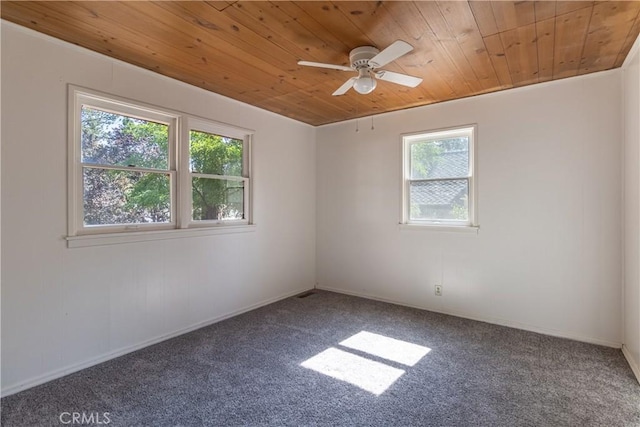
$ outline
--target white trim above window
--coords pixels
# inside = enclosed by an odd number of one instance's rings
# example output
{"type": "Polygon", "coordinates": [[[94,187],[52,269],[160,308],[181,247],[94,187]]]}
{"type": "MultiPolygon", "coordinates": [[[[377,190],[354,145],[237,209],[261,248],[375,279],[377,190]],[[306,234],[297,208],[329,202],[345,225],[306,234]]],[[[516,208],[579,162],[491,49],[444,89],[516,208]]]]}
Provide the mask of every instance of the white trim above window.
{"type": "Polygon", "coordinates": [[[111,243],[126,242],[146,234],[152,238],[139,237],[138,240],[155,240],[160,236],[173,236],[178,229],[226,228],[230,231],[251,225],[251,142],[253,131],[118,97],[70,85],[68,92],[69,105],[68,120],[68,247],[86,246],[71,242],[90,241],[100,242],[103,236],[111,243]],[[193,159],[190,152],[190,133],[193,129],[204,133],[198,143],[199,150],[193,159]],[[192,200],[193,180],[200,180],[202,197],[196,201],[192,200]],[[194,221],[191,213],[203,211],[202,204],[207,204],[206,214],[200,215],[207,220],[194,221]],[[197,160],[206,170],[190,172],[197,160]]]}
{"type": "Polygon", "coordinates": [[[406,229],[420,229],[442,231],[477,230],[477,169],[476,165],[477,139],[477,125],[467,125],[459,127],[402,135],[402,188],[401,225],[406,229]]]}

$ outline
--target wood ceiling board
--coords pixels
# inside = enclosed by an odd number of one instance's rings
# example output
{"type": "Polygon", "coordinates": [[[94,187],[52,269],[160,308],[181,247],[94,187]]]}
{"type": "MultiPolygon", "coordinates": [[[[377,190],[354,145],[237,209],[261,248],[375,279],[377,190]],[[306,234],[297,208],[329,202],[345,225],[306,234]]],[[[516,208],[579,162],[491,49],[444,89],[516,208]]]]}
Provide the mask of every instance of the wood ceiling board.
{"type": "Polygon", "coordinates": [[[487,36],[483,39],[500,84],[503,89],[513,87],[513,83],[511,78],[511,74],[509,69],[501,39],[499,34],[492,34],[494,35],[487,36]]]}
{"type": "MultiPolygon", "coordinates": [[[[212,40],[212,48],[216,48],[218,39],[227,42],[243,55],[266,62],[270,62],[280,70],[278,77],[298,80],[296,75],[298,70],[297,57],[274,43],[263,43],[264,39],[250,28],[242,26],[223,13],[216,13],[215,17],[210,17],[211,13],[207,5],[200,2],[158,2],[158,7],[166,10],[167,27],[171,27],[171,20],[177,17],[181,20],[175,24],[181,28],[189,29],[188,33],[200,43],[204,40],[212,40]]],[[[139,8],[143,13],[146,7],[143,2],[127,2],[127,7],[139,8]]],[[[309,84],[315,84],[314,79],[307,76],[309,84]]],[[[159,15],[156,19],[162,19],[159,15]]]]}
{"type": "Polygon", "coordinates": [[[465,86],[469,89],[464,94],[466,95],[479,93],[486,89],[482,82],[477,79],[473,70],[460,46],[450,30],[436,2],[415,2],[418,8],[434,36],[434,40],[437,40],[437,44],[448,57],[452,66],[462,78],[465,86]]]}
{"type": "MultiPolygon", "coordinates": [[[[198,46],[193,45],[193,49],[184,48],[194,39],[183,39],[181,33],[174,32],[174,40],[183,41],[182,49],[161,40],[161,36],[156,36],[158,29],[149,25],[139,29],[133,25],[119,31],[117,37],[98,37],[104,42],[104,46],[100,51],[123,60],[152,70],[222,94],[233,97],[249,92],[257,99],[287,92],[294,87],[283,81],[268,80],[271,86],[265,86],[264,82],[269,78],[253,68],[246,73],[237,73],[236,69],[247,65],[232,58],[225,58],[223,64],[209,53],[217,54],[217,49],[200,52],[198,46]],[[215,65],[216,73],[210,66],[209,61],[220,63],[215,65]]],[[[91,35],[109,34],[110,28],[126,16],[138,18],[133,10],[122,16],[118,16],[125,12],[123,8],[108,9],[109,13],[118,12],[113,18],[104,14],[102,8],[109,5],[99,2],[93,2],[89,4],[78,2],[66,2],[61,12],[48,10],[43,3],[22,2],[26,7],[41,10],[44,18],[49,21],[56,19],[71,32],[78,28],[81,33],[82,45],[91,48],[86,42],[97,39],[91,35]],[[93,21],[85,23],[87,17],[93,21]]]]}
{"type": "Polygon", "coordinates": [[[316,116],[315,122],[327,123],[339,121],[338,118],[346,114],[355,115],[357,111],[369,111],[370,103],[368,96],[358,96],[350,90],[346,95],[336,96],[331,95],[336,88],[329,83],[325,83],[268,99],[264,100],[260,106],[264,108],[283,103],[289,111],[296,115],[297,120],[304,116],[316,116]],[[315,108],[319,104],[324,108],[315,108]]]}
{"type": "Polygon", "coordinates": [[[628,34],[618,55],[614,64],[614,67],[621,67],[624,61],[631,49],[637,37],[640,32],[640,12],[634,22],[628,34]]]}
{"type": "Polygon", "coordinates": [[[483,87],[493,90],[501,86],[499,82],[494,68],[488,53],[483,39],[478,29],[472,12],[467,2],[443,2],[439,1],[437,3],[444,18],[451,32],[460,46],[473,70],[476,78],[483,82],[483,87]]]}
{"type": "Polygon", "coordinates": [[[312,34],[324,41],[332,50],[338,52],[343,51],[347,51],[351,48],[344,42],[346,41],[336,37],[331,33],[326,31],[324,27],[303,9],[299,7],[298,3],[291,1],[273,1],[274,6],[280,9],[290,17],[298,22],[312,34]]]}
{"type": "Polygon", "coordinates": [[[558,79],[577,75],[580,62],[589,24],[594,6],[585,7],[566,14],[556,16],[554,55],[554,67],[553,78],[558,79]]]}
{"type": "Polygon", "coordinates": [[[318,22],[326,31],[339,40],[343,40],[348,47],[347,53],[352,49],[359,46],[373,45],[373,41],[371,40],[363,33],[339,10],[338,6],[330,2],[306,1],[296,3],[298,7],[318,22]]]}
{"type": "Polygon", "coordinates": [[[380,47],[388,45],[394,41],[394,34],[402,33],[404,39],[408,36],[402,28],[388,24],[394,21],[383,6],[384,2],[360,1],[336,1],[332,2],[335,9],[341,12],[348,21],[350,21],[355,29],[366,36],[376,47],[380,47]]]}
{"type": "Polygon", "coordinates": [[[584,47],[578,74],[600,71],[612,68],[628,34],[634,23],[640,9],[640,2],[602,2],[594,5],[587,36],[584,47]]]}
{"type": "Polygon", "coordinates": [[[207,1],[206,4],[214,8],[219,11],[223,11],[235,2],[231,1],[207,1]]]}
{"type": "Polygon", "coordinates": [[[396,25],[403,28],[416,47],[407,58],[406,68],[408,73],[424,78],[423,85],[428,87],[432,93],[436,96],[436,100],[453,99],[465,92],[458,93],[457,88],[463,88],[467,86],[441,47],[436,41],[430,28],[413,2],[396,1],[383,4],[385,9],[393,19],[396,25]],[[410,25],[403,25],[404,22],[410,22],[410,25]]]}
{"type": "MultiPolygon", "coordinates": [[[[273,63],[273,56],[271,62],[249,54],[219,35],[226,32],[222,26],[217,26],[207,19],[206,11],[202,11],[199,18],[193,19],[181,13],[181,9],[173,8],[168,10],[164,7],[179,6],[183,3],[159,2],[153,12],[155,26],[145,28],[145,34],[153,40],[159,39],[171,29],[172,43],[179,46],[197,58],[196,66],[203,64],[215,63],[215,69],[206,68],[210,75],[210,79],[217,80],[239,75],[245,77],[252,82],[256,81],[277,93],[284,93],[309,84],[303,81],[299,81],[273,63]],[[226,73],[219,73],[220,68],[227,69],[226,73]],[[188,33],[183,31],[187,28],[191,29],[188,33]]],[[[109,15],[111,22],[127,19],[134,21],[145,19],[145,12],[137,9],[141,2],[126,2],[120,14],[109,15]]],[[[221,14],[203,3],[198,3],[206,7],[208,11],[217,17],[221,14]]],[[[103,4],[107,8],[101,11],[103,14],[112,13],[121,8],[110,8],[103,4]]],[[[239,37],[250,36],[252,31],[243,29],[239,37]]]]}
{"type": "MultiPolygon", "coordinates": [[[[160,40],[160,33],[174,25],[171,34],[173,38],[173,45],[179,47],[179,51],[188,52],[196,58],[195,62],[187,62],[186,58],[181,59],[177,54],[172,55],[177,59],[194,68],[194,72],[201,67],[207,74],[205,81],[215,86],[215,82],[239,77],[245,80],[250,88],[257,84],[259,89],[268,96],[285,93],[310,84],[296,79],[272,63],[247,54],[233,45],[219,38],[214,38],[209,34],[214,31],[206,28],[199,33],[199,37],[184,33],[179,29],[188,27],[176,19],[176,15],[171,14],[170,21],[164,21],[164,25],[148,28],[144,32],[147,36],[144,41],[153,46],[153,40],[160,40]]],[[[143,19],[144,15],[136,16],[136,12],[131,9],[124,11],[134,19],[143,19]]],[[[158,23],[165,10],[155,10],[154,15],[158,23]]],[[[116,20],[124,19],[124,16],[113,16],[112,23],[116,20]]],[[[198,29],[203,30],[199,24],[191,27],[192,31],[198,29]]],[[[162,1],[160,5],[169,3],[162,1]]],[[[203,17],[200,22],[205,22],[203,17]]]]}
{"type": "Polygon", "coordinates": [[[474,92],[470,86],[459,71],[439,40],[431,32],[424,37],[428,40],[424,48],[414,54],[418,57],[422,58],[420,62],[424,68],[424,77],[426,84],[433,84],[437,85],[437,90],[443,91],[443,96],[436,101],[439,101],[467,96],[474,92]]]}
{"type": "Polygon", "coordinates": [[[515,87],[535,83],[538,81],[538,67],[537,48],[536,25],[537,24],[533,23],[528,25],[503,32],[500,35],[503,45],[513,84],[515,87]]]}
{"type": "Polygon", "coordinates": [[[382,3],[383,8],[391,19],[392,25],[401,28],[404,32],[409,37],[406,41],[414,46],[423,42],[428,30],[426,23],[423,19],[415,19],[421,16],[414,2],[408,1],[391,1],[382,3]]]}
{"type": "Polygon", "coordinates": [[[535,1],[496,1],[491,3],[498,30],[502,32],[529,25],[535,22],[535,1]]]}
{"type": "Polygon", "coordinates": [[[477,1],[468,1],[469,5],[471,8],[479,30],[483,37],[496,34],[499,32],[491,4],[491,2],[484,0],[479,0],[477,1]]]}
{"type": "Polygon", "coordinates": [[[541,1],[534,1],[535,17],[535,21],[538,22],[553,18],[556,16],[556,2],[545,0],[541,1]]]}
{"type": "MultiPolygon", "coordinates": [[[[202,87],[203,81],[209,78],[208,73],[204,75],[200,74],[197,67],[193,67],[182,63],[175,63],[175,58],[170,57],[171,61],[166,60],[164,52],[157,52],[144,45],[124,41],[119,38],[106,36],[108,29],[102,30],[99,26],[86,24],[80,19],[75,19],[83,13],[83,9],[73,10],[67,10],[67,14],[50,10],[40,11],[41,5],[28,2],[20,2],[20,9],[16,9],[16,18],[23,12],[28,14],[23,18],[30,20],[23,24],[67,41],[82,40],[82,46],[90,49],[171,77],[179,79],[191,84],[202,87]],[[140,50],[145,52],[144,61],[140,61],[129,59],[140,55],[140,50]],[[64,33],[58,35],[56,28],[65,28],[64,33]],[[53,29],[48,28],[53,25],[53,29]]],[[[253,87],[240,76],[234,76],[234,81],[229,83],[229,89],[237,88],[241,84],[246,84],[247,90],[260,91],[261,87],[256,83],[253,87]]],[[[206,89],[212,90],[212,86],[206,89]]],[[[192,61],[191,57],[188,61],[192,61]]]]}
{"type": "MultiPolygon", "coordinates": [[[[183,21],[177,24],[180,28],[195,29],[199,30],[197,39],[207,43],[210,51],[220,51],[220,62],[224,64],[225,58],[234,57],[244,63],[246,68],[254,68],[261,72],[266,73],[265,77],[271,77],[274,82],[283,80],[297,87],[304,87],[317,82],[316,76],[309,75],[304,79],[299,78],[300,68],[297,64],[297,57],[273,43],[265,42],[264,38],[257,34],[251,29],[228,18],[224,12],[218,12],[202,3],[198,2],[158,2],[159,7],[166,10],[169,15],[180,17],[183,21]]],[[[132,2],[126,4],[141,4],[138,2],[132,2]]],[[[244,72],[244,70],[236,70],[236,72],[244,72]]]]}
{"type": "Polygon", "coordinates": [[[568,0],[570,1],[560,1],[556,2],[556,16],[558,16],[569,13],[573,12],[580,9],[593,7],[594,3],[593,1],[574,1],[568,0]]]}
{"type": "Polygon", "coordinates": [[[347,109],[339,107],[335,98],[342,98],[340,101],[342,105],[352,98],[347,95],[339,97],[332,97],[324,87],[313,88],[275,97],[262,102],[261,107],[271,109],[272,107],[281,105],[285,107],[289,113],[288,115],[299,120],[303,117],[314,115],[313,122],[329,123],[340,121],[346,111],[353,116],[358,112],[365,112],[369,115],[372,110],[369,103],[360,98],[355,105],[349,105],[347,109]],[[315,105],[317,103],[326,108],[319,109],[315,108],[312,110],[309,108],[311,99],[315,105]]]}
{"type": "MultiPolygon", "coordinates": [[[[305,67],[297,65],[298,58],[274,43],[262,43],[263,37],[251,31],[244,31],[245,26],[241,26],[239,31],[233,30],[228,34],[223,31],[215,31],[218,37],[230,36],[231,43],[248,53],[267,60],[271,57],[271,60],[278,63],[283,73],[279,76],[287,76],[297,83],[297,87],[307,87],[322,84],[328,81],[342,82],[353,75],[335,70],[305,67]]],[[[189,10],[184,12],[200,16],[199,3],[193,2],[186,3],[182,2],[173,3],[176,6],[165,6],[172,2],[161,2],[162,7],[180,8],[187,4],[189,10]]],[[[220,23],[224,22],[225,26],[230,28],[235,22],[223,13],[215,22],[220,23]]],[[[336,83],[336,88],[340,86],[336,83]]]]}
{"type": "Polygon", "coordinates": [[[555,40],[555,31],[556,19],[554,18],[543,20],[535,23],[537,42],[538,64],[538,81],[541,82],[548,81],[553,79],[554,56],[555,40]]]}
{"type": "Polygon", "coordinates": [[[446,2],[403,1],[367,2],[232,2],[54,2],[4,1],[0,12],[3,18],[38,31],[208,90],[316,125],[387,111],[393,111],[541,81],[566,77],[620,66],[640,32],[640,2],[531,1],[491,2],[476,1],[446,2]],[[424,78],[423,83],[415,89],[380,81],[374,93],[364,96],[351,91],[339,98],[330,94],[353,74],[333,70],[298,66],[300,59],[347,65],[349,51],[356,46],[373,45],[381,49],[398,39],[411,43],[416,49],[383,68],[424,78]]]}
{"type": "Polygon", "coordinates": [[[271,2],[242,2],[234,4],[232,8],[227,9],[224,13],[233,19],[244,23],[248,26],[260,29],[260,34],[271,42],[277,44],[285,50],[292,53],[299,60],[335,63],[341,51],[335,51],[326,43],[304,27],[297,20],[293,19],[281,9],[276,7],[271,2]]]}

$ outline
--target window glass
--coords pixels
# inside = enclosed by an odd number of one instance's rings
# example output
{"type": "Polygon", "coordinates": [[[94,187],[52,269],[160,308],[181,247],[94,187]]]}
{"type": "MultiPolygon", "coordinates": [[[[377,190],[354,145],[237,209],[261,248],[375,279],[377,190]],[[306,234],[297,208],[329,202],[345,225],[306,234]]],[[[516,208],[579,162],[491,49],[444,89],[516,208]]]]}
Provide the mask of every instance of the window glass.
{"type": "Polygon", "coordinates": [[[168,139],[169,129],[168,125],[140,119],[83,106],[81,112],[81,151],[83,163],[158,169],[168,170],[169,165],[168,139]]]}
{"type": "Polygon", "coordinates": [[[410,185],[410,198],[411,202],[410,211],[410,219],[415,220],[435,219],[440,220],[461,220],[466,221],[469,219],[468,202],[468,182],[465,178],[461,180],[441,180],[412,182],[410,185]]]}
{"type": "Polygon", "coordinates": [[[469,150],[468,137],[457,137],[424,142],[420,142],[411,144],[411,178],[416,179],[439,178],[451,178],[467,176],[469,171],[469,150]]]}
{"type": "Polygon", "coordinates": [[[168,174],[154,173],[146,173],[123,170],[94,168],[84,168],[83,169],[83,198],[84,214],[83,221],[85,226],[128,224],[143,223],[167,223],[171,222],[170,195],[170,178],[168,174]]]}
{"type": "Polygon", "coordinates": [[[224,220],[243,219],[244,215],[244,185],[243,181],[228,180],[211,178],[202,178],[194,177],[192,180],[192,188],[193,192],[192,199],[193,203],[192,216],[193,220],[199,221],[204,220],[224,220]]]}
{"type": "Polygon", "coordinates": [[[222,176],[242,176],[243,172],[243,140],[231,138],[210,133],[194,130],[190,130],[190,171],[198,173],[219,175],[222,176]]]}

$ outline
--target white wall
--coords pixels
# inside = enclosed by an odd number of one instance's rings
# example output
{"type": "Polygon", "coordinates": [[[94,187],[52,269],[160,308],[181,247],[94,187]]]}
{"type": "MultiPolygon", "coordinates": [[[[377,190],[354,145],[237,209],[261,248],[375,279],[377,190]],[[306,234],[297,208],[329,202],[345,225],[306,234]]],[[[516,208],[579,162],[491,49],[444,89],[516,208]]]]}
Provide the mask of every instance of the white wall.
{"type": "Polygon", "coordinates": [[[2,389],[4,395],[136,347],[163,336],[313,287],[315,279],[315,131],[313,127],[192,87],[2,21],[2,202],[2,389]],[[67,87],[70,83],[255,130],[253,158],[255,232],[74,249],[66,248],[66,159],[67,87]]]}
{"type": "Polygon", "coordinates": [[[358,134],[353,121],[320,127],[317,134],[317,267],[318,287],[340,291],[616,347],[621,345],[621,125],[621,71],[617,70],[376,116],[372,132],[369,119],[361,120],[358,134]],[[401,134],[473,123],[478,123],[479,189],[479,234],[400,230],[401,134]],[[443,284],[443,297],[434,296],[434,284],[443,284]]]}
{"type": "Polygon", "coordinates": [[[624,325],[623,350],[636,376],[640,380],[640,205],[640,55],[638,48],[640,41],[640,37],[623,65],[623,88],[624,114],[623,118],[624,134],[624,149],[623,153],[624,169],[624,325]]]}

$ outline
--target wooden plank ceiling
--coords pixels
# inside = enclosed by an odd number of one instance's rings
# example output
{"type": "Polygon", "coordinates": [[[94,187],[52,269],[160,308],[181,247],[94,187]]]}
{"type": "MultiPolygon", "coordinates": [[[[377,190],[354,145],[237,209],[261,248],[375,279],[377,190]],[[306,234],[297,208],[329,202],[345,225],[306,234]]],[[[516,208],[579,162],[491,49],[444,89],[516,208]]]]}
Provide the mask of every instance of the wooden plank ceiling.
{"type": "Polygon", "coordinates": [[[4,19],[176,79],[313,125],[317,125],[605,70],[621,66],[640,30],[640,1],[601,2],[587,1],[425,1],[267,2],[108,1],[68,2],[2,1],[1,15],[4,19]],[[347,72],[297,66],[297,60],[304,60],[349,65],[348,52],[357,46],[372,45],[382,49],[399,39],[409,42],[416,49],[383,69],[423,77],[423,84],[413,89],[381,81],[373,93],[362,96],[351,89],[345,96],[334,97],[330,94],[353,74],[347,72]]]}

